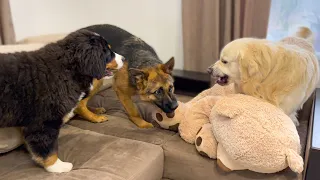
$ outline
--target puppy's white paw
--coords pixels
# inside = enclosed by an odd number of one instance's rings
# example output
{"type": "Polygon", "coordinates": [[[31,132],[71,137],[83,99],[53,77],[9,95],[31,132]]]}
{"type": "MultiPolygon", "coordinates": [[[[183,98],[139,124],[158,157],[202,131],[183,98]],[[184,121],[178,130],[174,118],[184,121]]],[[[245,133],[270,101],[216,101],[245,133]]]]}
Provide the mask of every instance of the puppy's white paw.
{"type": "Polygon", "coordinates": [[[68,162],[64,162],[59,159],[57,159],[57,161],[52,165],[44,168],[49,172],[60,173],[64,172],[68,172],[72,170],[73,166],[73,164],[68,162]]]}

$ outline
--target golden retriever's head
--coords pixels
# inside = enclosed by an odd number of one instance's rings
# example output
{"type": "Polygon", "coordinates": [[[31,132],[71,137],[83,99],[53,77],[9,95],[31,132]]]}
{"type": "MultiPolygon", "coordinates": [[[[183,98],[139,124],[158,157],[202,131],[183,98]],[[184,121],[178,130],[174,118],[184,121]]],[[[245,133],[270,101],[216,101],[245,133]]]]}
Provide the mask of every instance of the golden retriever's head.
{"type": "Polygon", "coordinates": [[[222,50],[220,54],[220,59],[214,64],[208,68],[208,73],[214,78],[216,78],[216,82],[220,85],[227,85],[231,83],[241,82],[240,81],[240,70],[239,65],[240,51],[244,48],[244,44],[242,43],[243,39],[240,39],[233,41],[226,45],[222,50]]]}
{"type": "Polygon", "coordinates": [[[226,85],[231,83],[235,84],[236,88],[239,92],[266,100],[276,105],[279,103],[279,97],[298,85],[301,80],[297,74],[302,74],[303,69],[303,60],[302,62],[296,52],[289,49],[281,45],[263,39],[245,38],[232,41],[222,49],[219,61],[209,67],[208,71],[213,77],[217,78],[217,83],[220,85],[226,85]]]}
{"type": "Polygon", "coordinates": [[[222,50],[220,55],[220,59],[214,64],[208,68],[208,73],[210,73],[212,77],[216,78],[219,85],[227,85],[233,83],[239,85],[250,77],[259,78],[264,78],[261,75],[266,73],[262,71],[268,70],[268,66],[264,66],[264,68],[260,68],[261,65],[265,65],[270,61],[271,55],[270,48],[265,44],[265,40],[250,38],[242,38],[233,41],[226,45],[222,50]]]}

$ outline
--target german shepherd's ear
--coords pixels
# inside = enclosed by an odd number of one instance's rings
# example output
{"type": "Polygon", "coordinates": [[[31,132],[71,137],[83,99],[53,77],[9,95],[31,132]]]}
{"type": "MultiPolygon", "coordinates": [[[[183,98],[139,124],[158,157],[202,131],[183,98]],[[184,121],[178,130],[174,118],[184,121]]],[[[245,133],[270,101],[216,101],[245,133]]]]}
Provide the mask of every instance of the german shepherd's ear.
{"type": "Polygon", "coordinates": [[[171,75],[172,72],[174,67],[175,61],[174,57],[171,57],[169,61],[168,61],[164,64],[162,66],[162,70],[166,73],[171,75]]]}
{"type": "Polygon", "coordinates": [[[129,69],[129,74],[131,74],[134,79],[135,83],[139,83],[143,81],[143,80],[147,80],[148,78],[148,74],[149,76],[148,72],[143,71],[143,70],[132,68],[129,69]]]}

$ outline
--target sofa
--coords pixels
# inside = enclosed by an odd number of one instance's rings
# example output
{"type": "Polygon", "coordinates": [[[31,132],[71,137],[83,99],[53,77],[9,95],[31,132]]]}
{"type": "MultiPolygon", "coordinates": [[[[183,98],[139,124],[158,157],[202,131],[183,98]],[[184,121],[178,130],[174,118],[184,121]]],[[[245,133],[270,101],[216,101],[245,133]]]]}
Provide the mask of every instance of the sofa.
{"type": "MultiPolygon", "coordinates": [[[[305,162],[306,168],[302,175],[297,175],[288,169],[272,174],[262,174],[249,171],[243,171],[223,172],[217,165],[216,161],[200,155],[196,150],[195,146],[187,143],[179,137],[178,133],[174,131],[166,130],[157,127],[150,129],[141,129],[135,126],[129,119],[111,86],[113,80],[106,80],[99,93],[92,98],[88,104],[91,107],[104,107],[107,111],[109,120],[102,123],[92,123],[84,120],[76,116],[69,122],[62,127],[59,138],[59,156],[61,160],[73,163],[74,167],[71,172],[58,174],[45,172],[45,170],[34,163],[23,145],[9,152],[0,155],[0,179],[30,179],[34,180],[39,179],[53,179],[68,180],[74,179],[119,180],[159,180],[163,179],[178,180],[200,180],[215,179],[238,180],[246,180],[253,179],[268,180],[309,179],[315,178],[307,175],[308,163],[305,162]]],[[[302,157],[309,157],[309,152],[312,147],[313,126],[313,122],[320,120],[315,118],[313,114],[320,109],[314,109],[316,102],[320,108],[320,91],[318,90],[304,105],[302,110],[299,113],[299,119],[300,125],[297,129],[300,137],[302,148],[302,157]]],[[[29,50],[40,48],[46,43],[57,40],[49,35],[44,36],[27,38],[18,42],[17,45],[5,46],[0,46],[0,52],[12,51],[29,50]]],[[[186,96],[182,94],[178,94],[178,100],[185,102],[192,98],[192,96],[186,96]]],[[[60,38],[64,35],[57,35],[56,37],[60,38]]],[[[308,158],[304,160],[308,162],[308,158]]]]}

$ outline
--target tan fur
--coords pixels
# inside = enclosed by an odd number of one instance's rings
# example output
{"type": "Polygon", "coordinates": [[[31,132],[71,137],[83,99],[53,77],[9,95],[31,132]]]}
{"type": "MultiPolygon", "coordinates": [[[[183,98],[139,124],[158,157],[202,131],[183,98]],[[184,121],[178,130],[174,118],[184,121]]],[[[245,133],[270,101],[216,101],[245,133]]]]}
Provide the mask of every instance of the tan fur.
{"type": "MultiPolygon", "coordinates": [[[[155,91],[161,87],[163,88],[165,92],[168,92],[170,87],[173,86],[173,81],[171,76],[166,72],[166,68],[164,64],[160,64],[157,66],[148,68],[138,69],[148,75],[147,79],[137,76],[136,83],[136,87],[134,87],[129,83],[128,64],[124,62],[123,68],[121,68],[114,78],[114,82],[113,87],[120,101],[123,105],[125,109],[129,116],[129,119],[139,127],[142,128],[150,128],[154,126],[150,123],[149,123],[142,119],[137,109],[132,100],[132,96],[138,95],[142,101],[152,102],[156,100],[156,97],[149,93],[155,91]]],[[[173,58],[167,62],[174,62],[173,58]]]]}
{"type": "MultiPolygon", "coordinates": [[[[28,144],[28,142],[27,144],[24,139],[24,142],[24,143],[32,158],[36,163],[43,167],[47,167],[52,165],[57,161],[58,157],[57,153],[53,153],[50,155],[45,159],[44,159],[41,157],[34,154],[28,144]]],[[[21,128],[21,132],[23,129],[24,128],[21,128]]]]}
{"type": "Polygon", "coordinates": [[[104,114],[105,110],[100,108],[96,109],[94,109],[91,111],[88,109],[87,104],[90,99],[97,93],[99,92],[99,90],[103,83],[103,80],[96,80],[96,78],[93,82],[93,88],[90,92],[89,96],[80,101],[76,109],[75,108],[75,113],[79,115],[83,118],[91,122],[98,123],[103,122],[108,120],[108,118],[106,115],[102,114],[103,112],[104,114]]]}
{"type": "MultiPolygon", "coordinates": [[[[100,123],[108,120],[108,117],[103,113],[105,113],[105,109],[104,108],[88,109],[87,104],[90,99],[99,92],[100,88],[103,84],[103,79],[99,80],[95,79],[94,80],[92,85],[93,87],[86,98],[82,99],[78,104],[74,112],[74,113],[79,115],[83,118],[91,122],[96,123],[100,123]]],[[[115,59],[114,58],[111,62],[106,65],[106,69],[109,69],[114,70],[118,69],[118,65],[115,59]]],[[[66,120],[63,121],[66,122],[70,119],[66,120]]]]}
{"type": "Polygon", "coordinates": [[[305,27],[300,27],[298,31],[297,31],[295,35],[296,37],[300,37],[305,39],[311,43],[315,42],[314,41],[314,36],[312,32],[309,28],[305,27]]]}
{"type": "Polygon", "coordinates": [[[57,161],[58,157],[56,153],[55,153],[51,155],[50,156],[43,160],[43,166],[46,167],[53,165],[53,164],[57,161]]]}
{"type": "Polygon", "coordinates": [[[228,83],[235,83],[238,91],[242,93],[263,99],[283,109],[295,121],[295,113],[311,95],[314,90],[319,79],[319,67],[317,59],[314,53],[312,44],[310,43],[311,31],[307,28],[302,27],[296,34],[302,37],[288,37],[278,42],[272,42],[265,39],[246,38],[238,39],[226,45],[221,52],[221,56],[219,61],[213,65],[214,73],[219,76],[228,75],[229,79],[228,83]],[[227,61],[226,64],[221,61],[227,61]]]}
{"type": "Polygon", "coordinates": [[[140,115],[131,98],[132,96],[136,94],[136,93],[134,88],[130,86],[129,81],[128,70],[128,64],[124,62],[124,65],[115,76],[114,79],[114,83],[113,87],[120,101],[123,105],[125,109],[129,116],[130,120],[134,123],[139,127],[144,128],[149,128],[153,127],[153,125],[143,120],[140,115]]]}
{"type": "Polygon", "coordinates": [[[35,162],[43,167],[48,167],[54,164],[58,159],[58,158],[57,154],[53,154],[49,156],[45,159],[42,158],[38,156],[33,156],[32,158],[35,162]]]}

